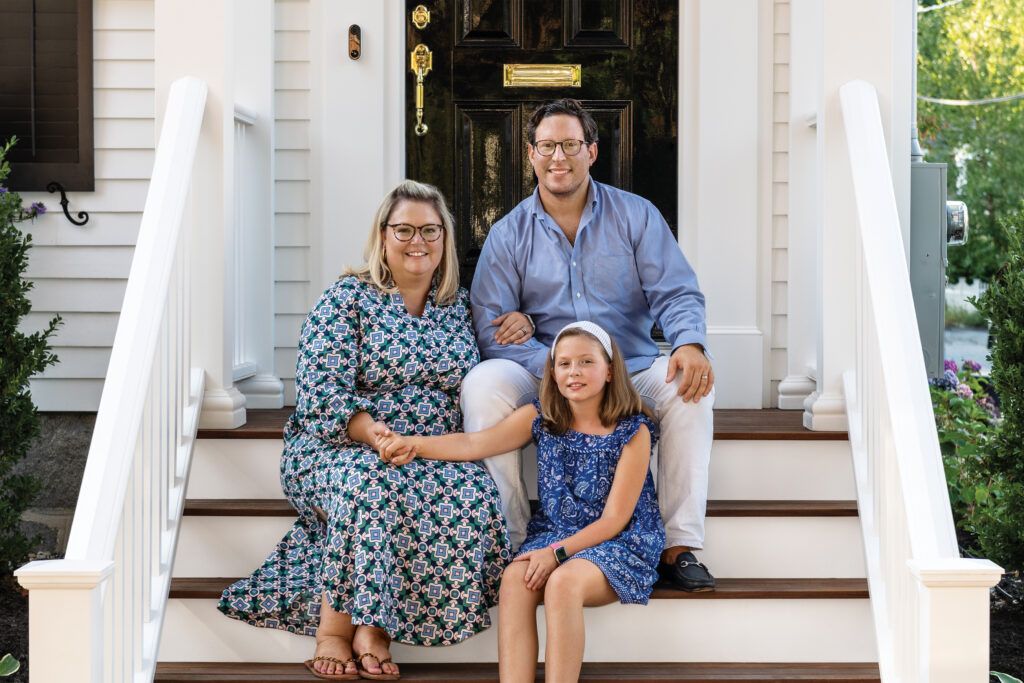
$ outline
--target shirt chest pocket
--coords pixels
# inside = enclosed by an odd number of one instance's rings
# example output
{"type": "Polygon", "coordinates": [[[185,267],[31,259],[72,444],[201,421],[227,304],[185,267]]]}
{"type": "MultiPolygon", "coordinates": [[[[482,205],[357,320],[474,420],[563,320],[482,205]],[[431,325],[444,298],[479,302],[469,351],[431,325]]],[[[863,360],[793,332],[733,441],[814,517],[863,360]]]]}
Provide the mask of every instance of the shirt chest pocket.
{"type": "Polygon", "coordinates": [[[611,301],[627,300],[630,294],[636,291],[639,280],[634,252],[620,249],[616,249],[602,254],[591,262],[589,267],[583,274],[588,291],[599,293],[601,297],[611,301]]]}

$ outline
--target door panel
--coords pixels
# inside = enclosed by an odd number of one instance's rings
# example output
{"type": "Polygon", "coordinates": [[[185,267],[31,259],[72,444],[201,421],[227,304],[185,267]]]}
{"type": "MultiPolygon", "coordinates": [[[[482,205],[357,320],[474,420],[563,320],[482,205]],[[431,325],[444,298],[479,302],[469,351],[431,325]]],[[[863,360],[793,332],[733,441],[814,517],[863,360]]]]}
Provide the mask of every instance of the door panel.
{"type": "Polygon", "coordinates": [[[530,113],[541,102],[566,96],[579,99],[592,111],[599,126],[598,159],[591,172],[596,179],[644,195],[660,209],[675,233],[677,210],[677,182],[678,0],[407,0],[408,12],[421,2],[431,11],[431,23],[420,31],[407,19],[407,46],[410,51],[421,42],[433,51],[433,69],[424,80],[424,121],[430,130],[422,137],[415,134],[415,75],[409,74],[411,86],[407,88],[407,176],[437,185],[449,200],[455,216],[463,285],[468,285],[489,226],[534,190],[535,178],[527,158],[525,125],[530,113]],[[504,64],[580,64],[582,71],[580,87],[504,87],[504,64]]]}

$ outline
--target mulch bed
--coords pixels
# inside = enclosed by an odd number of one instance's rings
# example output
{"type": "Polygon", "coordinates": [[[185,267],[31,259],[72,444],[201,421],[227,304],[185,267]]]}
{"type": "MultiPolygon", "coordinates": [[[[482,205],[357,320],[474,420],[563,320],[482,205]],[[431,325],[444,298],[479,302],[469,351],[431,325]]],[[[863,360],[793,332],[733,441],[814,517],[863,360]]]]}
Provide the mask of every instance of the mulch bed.
{"type": "Polygon", "coordinates": [[[21,662],[21,669],[13,676],[3,679],[5,683],[28,683],[27,659],[28,651],[28,598],[22,595],[20,588],[12,577],[0,577],[0,657],[9,652],[21,662]]]}

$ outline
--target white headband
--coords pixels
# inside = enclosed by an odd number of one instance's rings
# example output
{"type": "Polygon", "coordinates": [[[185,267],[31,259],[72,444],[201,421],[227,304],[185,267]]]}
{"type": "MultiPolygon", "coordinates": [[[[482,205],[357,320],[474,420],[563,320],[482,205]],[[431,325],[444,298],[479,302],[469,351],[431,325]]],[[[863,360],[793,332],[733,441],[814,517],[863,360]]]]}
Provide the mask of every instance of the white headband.
{"type": "Polygon", "coordinates": [[[606,352],[610,360],[613,356],[611,339],[606,331],[596,324],[589,321],[577,321],[569,324],[563,327],[557,334],[551,346],[551,358],[554,359],[555,355],[555,349],[560,338],[566,331],[574,328],[582,330],[596,337],[606,352]]]}

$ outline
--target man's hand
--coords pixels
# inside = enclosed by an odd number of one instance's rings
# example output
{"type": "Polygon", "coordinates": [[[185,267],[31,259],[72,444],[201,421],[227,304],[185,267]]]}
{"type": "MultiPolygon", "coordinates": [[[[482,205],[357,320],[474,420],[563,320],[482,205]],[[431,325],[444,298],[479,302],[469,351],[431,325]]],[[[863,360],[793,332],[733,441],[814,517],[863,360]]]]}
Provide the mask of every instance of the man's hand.
{"type": "Polygon", "coordinates": [[[669,358],[668,370],[665,382],[669,383],[673,381],[677,374],[681,372],[682,376],[677,392],[684,402],[697,402],[709,394],[714,384],[714,373],[710,363],[699,344],[687,344],[676,349],[669,358]]]}
{"type": "Polygon", "coordinates": [[[558,562],[551,548],[540,548],[526,553],[516,558],[516,562],[523,561],[529,563],[524,576],[524,580],[528,589],[538,591],[542,589],[551,573],[558,567],[558,562]]]}
{"type": "Polygon", "coordinates": [[[523,344],[533,336],[534,327],[525,314],[517,311],[513,311],[499,316],[490,322],[494,325],[498,325],[499,329],[495,333],[495,340],[498,344],[505,345],[510,343],[523,344]]]}

